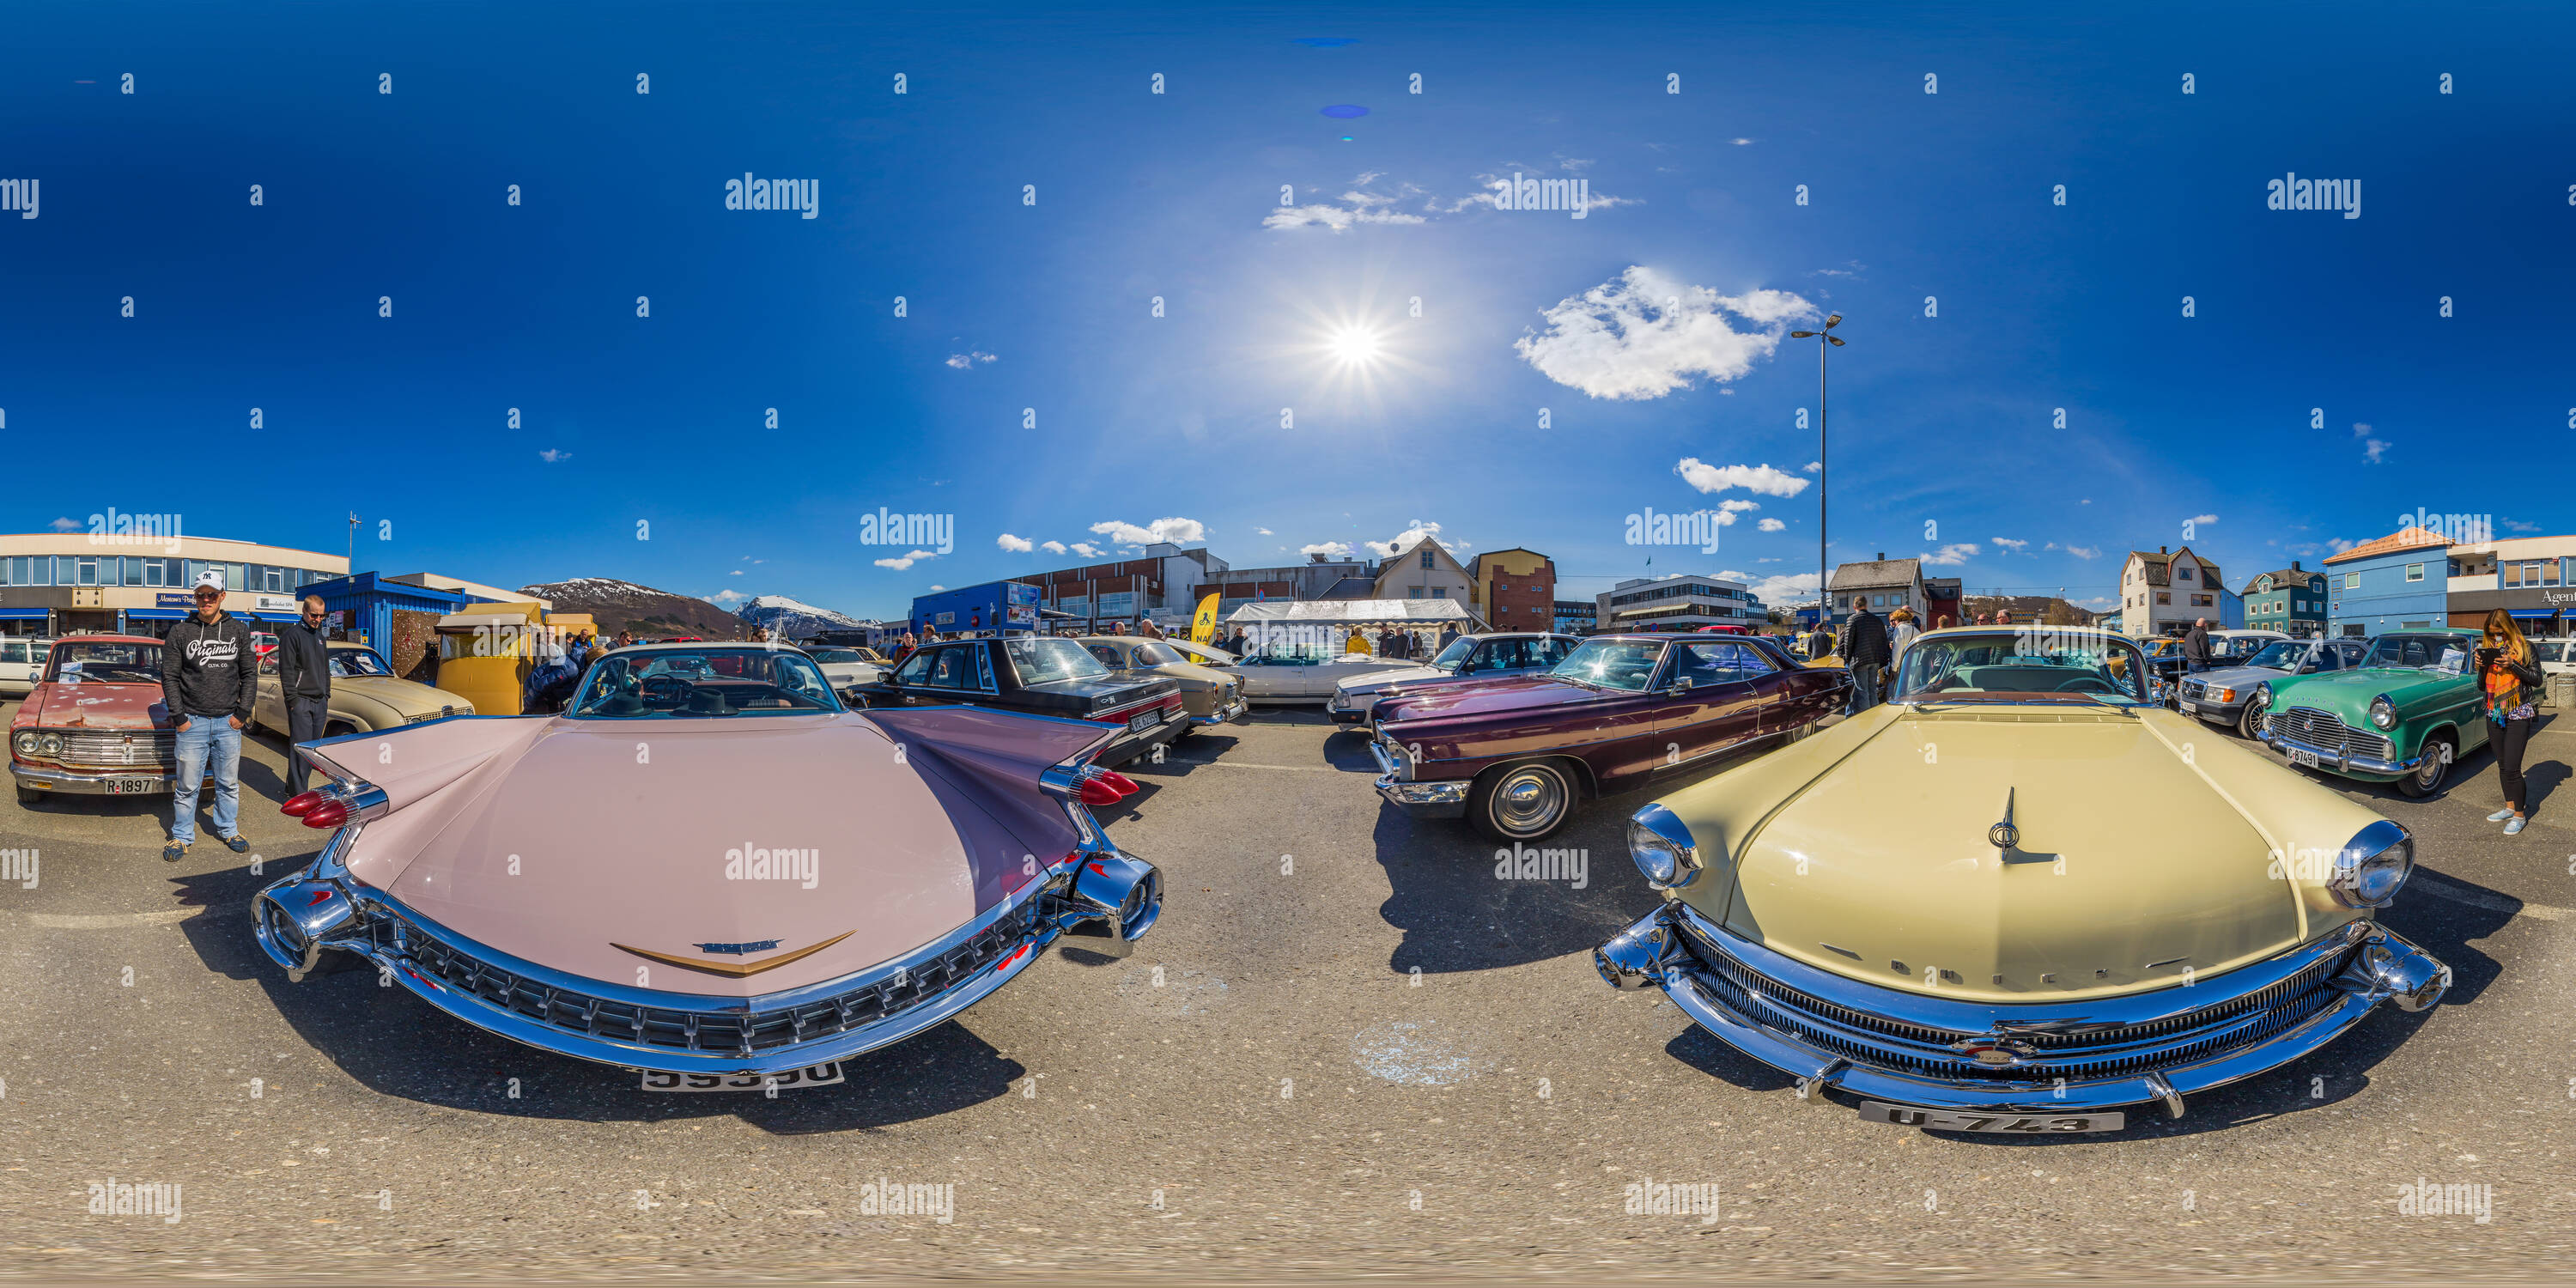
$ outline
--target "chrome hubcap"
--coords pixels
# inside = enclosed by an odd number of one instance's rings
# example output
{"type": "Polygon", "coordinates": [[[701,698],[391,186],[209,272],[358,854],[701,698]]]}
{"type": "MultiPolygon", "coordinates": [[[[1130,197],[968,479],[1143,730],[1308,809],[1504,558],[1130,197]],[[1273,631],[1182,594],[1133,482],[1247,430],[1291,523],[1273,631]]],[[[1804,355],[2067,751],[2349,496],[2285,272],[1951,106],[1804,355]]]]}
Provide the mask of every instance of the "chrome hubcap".
{"type": "Polygon", "coordinates": [[[1517,833],[1541,830],[1554,821],[1564,808],[1565,791],[1562,779],[1551,771],[1532,767],[1514,771],[1502,782],[1495,795],[1496,822],[1505,830],[1517,833]]]}

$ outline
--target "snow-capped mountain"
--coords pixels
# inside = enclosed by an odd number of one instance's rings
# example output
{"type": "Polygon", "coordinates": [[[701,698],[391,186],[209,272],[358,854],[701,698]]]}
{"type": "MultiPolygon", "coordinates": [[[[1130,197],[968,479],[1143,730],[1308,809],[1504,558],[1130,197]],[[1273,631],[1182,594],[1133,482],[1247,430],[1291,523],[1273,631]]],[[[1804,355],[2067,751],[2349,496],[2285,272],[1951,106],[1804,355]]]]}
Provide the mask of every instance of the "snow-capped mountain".
{"type": "Polygon", "coordinates": [[[761,595],[753,598],[739,609],[737,615],[746,627],[759,626],[768,628],[772,635],[790,639],[805,639],[822,630],[844,630],[862,627],[865,623],[841,613],[807,604],[785,596],[761,595]]]}
{"type": "Polygon", "coordinates": [[[723,609],[704,600],[616,579],[587,577],[556,583],[523,587],[522,592],[551,600],[557,612],[590,612],[603,638],[612,638],[621,630],[631,630],[642,638],[696,637],[711,640],[730,640],[748,637],[750,627],[723,609]]]}

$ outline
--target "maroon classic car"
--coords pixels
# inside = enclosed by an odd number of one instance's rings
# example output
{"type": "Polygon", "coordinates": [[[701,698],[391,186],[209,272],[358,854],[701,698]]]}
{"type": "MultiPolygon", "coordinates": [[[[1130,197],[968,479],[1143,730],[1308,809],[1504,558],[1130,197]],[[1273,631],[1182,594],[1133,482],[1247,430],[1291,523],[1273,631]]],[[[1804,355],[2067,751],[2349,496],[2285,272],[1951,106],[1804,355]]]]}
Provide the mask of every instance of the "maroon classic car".
{"type": "Polygon", "coordinates": [[[1538,839],[1565,825],[1579,800],[1629,790],[1657,772],[1690,765],[1761,738],[1800,738],[1816,720],[1844,709],[1851,680],[1845,670],[1804,665],[1769,638],[1642,635],[1593,636],[1555,668],[1541,674],[1442,685],[1380,699],[1371,710],[1381,797],[1418,817],[1465,817],[1489,837],[1510,843],[1538,839]]]}

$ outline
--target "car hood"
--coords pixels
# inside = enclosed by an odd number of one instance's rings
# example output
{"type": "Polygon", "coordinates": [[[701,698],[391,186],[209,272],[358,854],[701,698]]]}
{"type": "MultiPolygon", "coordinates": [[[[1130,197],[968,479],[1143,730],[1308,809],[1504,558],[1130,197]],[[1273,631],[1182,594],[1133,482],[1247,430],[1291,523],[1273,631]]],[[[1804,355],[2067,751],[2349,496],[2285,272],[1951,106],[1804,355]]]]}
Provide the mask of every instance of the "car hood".
{"type": "Polygon", "coordinates": [[[2334,714],[2356,728],[2364,727],[2370,702],[2378,695],[2387,694],[2402,714],[2412,714],[2410,708],[2430,699],[2474,691],[2474,678],[2463,675],[2443,675],[2411,668],[2370,668],[2299,677],[2292,681],[2275,680],[2273,704],[2276,708],[2307,706],[2334,714]]]}
{"type": "Polygon", "coordinates": [[[470,701],[454,693],[412,681],[385,676],[338,679],[333,681],[334,691],[345,691],[380,703],[408,716],[437,717],[442,708],[453,708],[459,713],[470,713],[474,710],[470,701]]]}
{"type": "Polygon", "coordinates": [[[1145,669],[1137,674],[1174,679],[1184,690],[1193,691],[1219,689],[1236,680],[1230,673],[1195,663],[1171,663],[1145,669]]]}
{"type": "Polygon", "coordinates": [[[1806,964],[1876,985],[1968,1000],[2006,1002],[2105,995],[2179,984],[2264,958],[2304,941],[2305,918],[2293,883],[2274,878],[2267,841],[2232,801],[2142,717],[2087,708],[2038,710],[1987,706],[1929,713],[1898,707],[1837,764],[1775,808],[1739,846],[1726,925],[1806,964]],[[1989,838],[2008,809],[2021,839],[2007,856],[1989,838]]]}
{"type": "Polygon", "coordinates": [[[1542,674],[1481,680],[1471,679],[1382,700],[1376,718],[1386,721],[1490,715],[1578,703],[1602,696],[1633,696],[1615,691],[1609,694],[1542,674]]]}
{"type": "Polygon", "coordinates": [[[74,685],[57,682],[35,685],[12,724],[23,727],[74,728],[122,731],[165,729],[170,727],[162,689],[159,685],[86,683],[74,685]]]}
{"type": "Polygon", "coordinates": [[[1459,678],[1455,672],[1426,665],[1413,665],[1373,671],[1343,678],[1337,682],[1337,689],[1347,692],[1379,692],[1390,685],[1459,678]]]}
{"type": "Polygon", "coordinates": [[[835,979],[903,955],[952,931],[1029,879],[1021,852],[1049,842],[1020,842],[974,802],[980,788],[921,747],[899,758],[896,739],[862,715],[636,722],[500,716],[456,720],[337,743],[364,750],[353,767],[401,766],[399,774],[372,777],[393,798],[394,813],[366,825],[349,858],[350,873],[438,924],[491,948],[574,976],[684,993],[750,997],[835,979]],[[762,973],[737,978],[665,962],[628,949],[741,966],[828,942],[829,946],[762,973]],[[776,952],[726,956],[698,945],[772,941],[776,952]],[[782,874],[810,853],[812,878],[758,874],[761,857],[782,874]]]}

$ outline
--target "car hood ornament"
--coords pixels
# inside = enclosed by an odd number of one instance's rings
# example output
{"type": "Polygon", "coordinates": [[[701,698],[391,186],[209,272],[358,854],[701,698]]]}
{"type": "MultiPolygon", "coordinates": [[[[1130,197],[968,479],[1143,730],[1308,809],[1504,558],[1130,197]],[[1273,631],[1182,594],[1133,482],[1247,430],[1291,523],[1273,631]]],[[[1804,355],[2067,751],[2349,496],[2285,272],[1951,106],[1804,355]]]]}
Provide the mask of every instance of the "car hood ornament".
{"type": "Polygon", "coordinates": [[[1989,843],[2002,852],[2008,853],[2019,846],[2020,833],[2014,821],[2014,798],[2013,789],[2008,789],[2003,818],[1990,829],[1988,835],[1989,843]]]}
{"type": "MultiPolygon", "coordinates": [[[[654,951],[612,942],[613,947],[657,962],[737,978],[746,977],[797,961],[828,948],[853,934],[854,929],[802,948],[756,962],[734,963],[710,961],[654,951]]],[[[704,951],[739,954],[776,948],[778,940],[737,943],[712,943],[692,945],[704,951]]]]}

